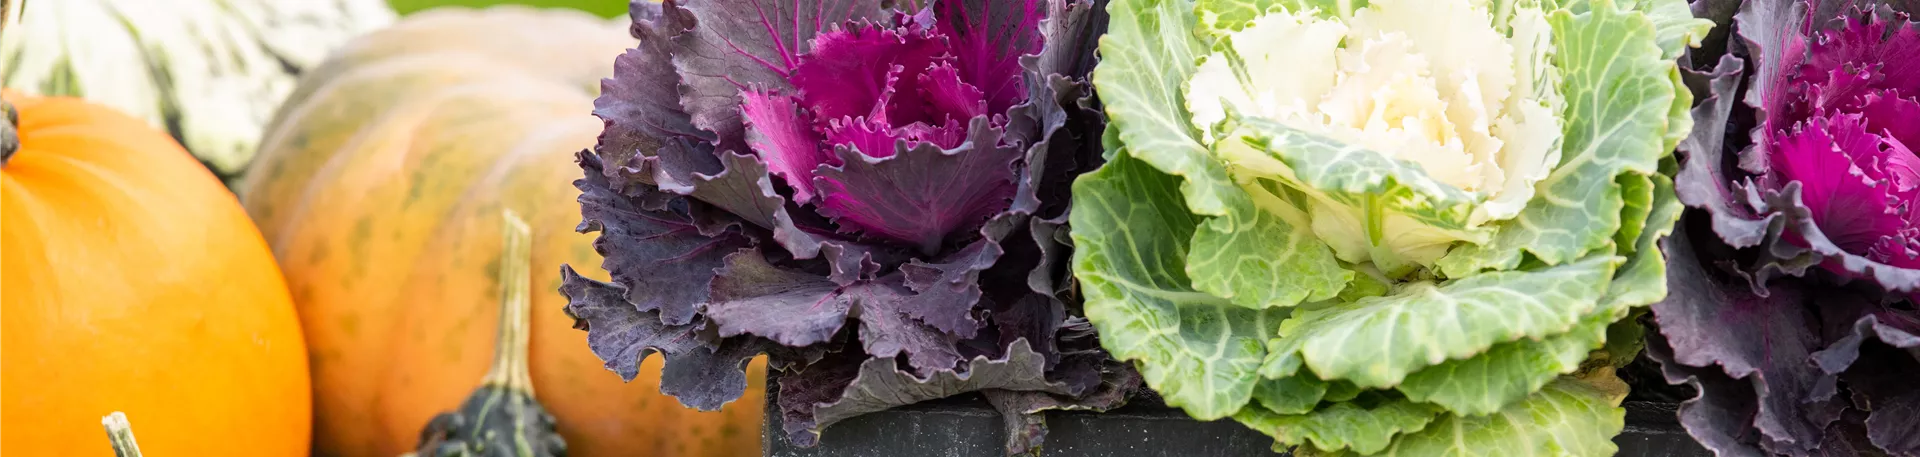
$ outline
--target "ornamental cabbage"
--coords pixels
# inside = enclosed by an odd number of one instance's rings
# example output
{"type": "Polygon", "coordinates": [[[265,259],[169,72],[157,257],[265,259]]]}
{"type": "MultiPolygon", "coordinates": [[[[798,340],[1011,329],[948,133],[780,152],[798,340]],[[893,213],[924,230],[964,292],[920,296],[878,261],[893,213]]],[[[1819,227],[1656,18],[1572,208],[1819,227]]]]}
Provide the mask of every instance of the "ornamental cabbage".
{"type": "Polygon", "coordinates": [[[1673,196],[1671,150],[1690,129],[1690,98],[1672,61],[1706,35],[1711,23],[1692,18],[1682,0],[1115,0],[1094,80],[1111,121],[1104,142],[1109,162],[1073,185],[1073,269],[1086,294],[1085,312],[1114,356],[1132,361],[1167,402],[1203,420],[1231,417],[1303,452],[1486,455],[1603,455],[1616,450],[1609,438],[1622,429],[1624,387],[1611,371],[1638,353],[1637,325],[1622,318],[1666,294],[1660,240],[1670,231],[1682,208],[1673,196]]]}
{"type": "Polygon", "coordinates": [[[1652,306],[1659,332],[1649,332],[1648,354],[1660,363],[1667,382],[1691,384],[1699,394],[1681,406],[1681,420],[1696,439],[1722,455],[1920,455],[1920,390],[1912,387],[1914,373],[1920,373],[1920,313],[1912,302],[1920,287],[1920,212],[1911,206],[1919,201],[1920,91],[1920,25],[1911,20],[1913,2],[1767,1],[1703,0],[1694,3],[1694,12],[1727,28],[1682,62],[1684,76],[1698,97],[1695,130],[1683,141],[1676,191],[1690,211],[1683,229],[1668,241],[1670,297],[1652,306]]]}
{"type": "Polygon", "coordinates": [[[1053,408],[1102,409],[1117,406],[1139,378],[1103,352],[1079,313],[1063,267],[1066,191],[1073,176],[1100,164],[1093,137],[1103,123],[1085,79],[1093,64],[1092,46],[1106,21],[1096,4],[1069,0],[894,2],[851,0],[780,2],[635,0],[631,9],[639,45],[617,58],[614,77],[604,81],[595,112],[606,124],[596,148],[580,154],[582,231],[600,233],[595,243],[611,283],[563,270],[568,309],[606,366],[631,381],[645,356],[664,354],[662,391],[690,407],[713,410],[743,394],[746,361],[763,353],[780,374],[778,402],[790,440],[808,446],[833,421],[909,403],[980,390],[1011,416],[1010,450],[1024,451],[1039,443],[1038,411],[1053,408]]]}

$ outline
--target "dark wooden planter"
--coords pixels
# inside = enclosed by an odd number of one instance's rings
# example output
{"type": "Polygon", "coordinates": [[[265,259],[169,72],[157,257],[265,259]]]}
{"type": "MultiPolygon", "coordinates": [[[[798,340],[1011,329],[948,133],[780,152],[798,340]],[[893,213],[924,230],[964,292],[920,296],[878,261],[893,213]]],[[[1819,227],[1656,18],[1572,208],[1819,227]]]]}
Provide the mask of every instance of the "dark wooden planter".
{"type": "MultiPolygon", "coordinates": [[[[776,383],[768,382],[767,420],[763,425],[764,454],[771,457],[884,456],[1004,457],[1005,426],[998,413],[978,394],[900,407],[847,420],[827,428],[818,447],[804,448],[793,445],[780,430],[776,383]]],[[[1206,422],[1194,420],[1182,412],[1163,405],[1149,395],[1108,413],[1049,412],[1046,420],[1050,428],[1043,450],[1045,456],[1131,457],[1164,456],[1274,456],[1271,438],[1228,419],[1206,422]]],[[[1643,401],[1626,401],[1626,430],[1614,439],[1620,448],[1619,456],[1708,457],[1712,455],[1693,440],[1676,421],[1675,404],[1643,401]]]]}

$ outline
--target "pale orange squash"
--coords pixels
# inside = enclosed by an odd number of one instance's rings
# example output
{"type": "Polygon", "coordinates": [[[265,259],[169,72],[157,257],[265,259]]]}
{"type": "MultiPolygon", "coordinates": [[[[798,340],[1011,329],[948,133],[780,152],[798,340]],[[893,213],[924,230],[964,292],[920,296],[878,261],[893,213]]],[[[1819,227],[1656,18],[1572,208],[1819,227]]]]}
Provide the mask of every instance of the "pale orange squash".
{"type": "Polygon", "coordinates": [[[540,399],[555,416],[574,456],[758,455],[761,396],[750,396],[718,413],[697,413],[658,393],[658,358],[631,384],[624,383],[588,350],[584,335],[562,311],[566,299],[558,293],[560,264],[599,265],[590,236],[572,231],[580,217],[572,181],[581,175],[572,154],[593,144],[602,123],[590,114],[599,79],[610,75],[613,58],[635,44],[622,21],[607,21],[570,11],[498,7],[485,10],[436,10],[408,17],[392,27],[354,40],[305,77],[271,125],[240,193],[282,264],[308,336],[314,373],[317,456],[393,456],[414,447],[421,427],[437,412],[457,407],[490,364],[498,309],[499,214],[504,207],[522,215],[533,228],[532,379],[540,399]]]}

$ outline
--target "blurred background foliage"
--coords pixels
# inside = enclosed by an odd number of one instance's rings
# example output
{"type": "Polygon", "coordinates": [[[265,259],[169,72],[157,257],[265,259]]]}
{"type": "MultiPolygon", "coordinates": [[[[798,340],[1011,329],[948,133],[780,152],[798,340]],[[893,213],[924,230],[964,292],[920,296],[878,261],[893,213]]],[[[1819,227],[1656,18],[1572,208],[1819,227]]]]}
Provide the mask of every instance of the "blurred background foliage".
{"type": "Polygon", "coordinates": [[[627,0],[388,0],[389,5],[398,13],[404,15],[423,10],[443,6],[455,6],[482,7],[506,4],[516,4],[544,8],[570,8],[585,11],[602,17],[611,18],[626,15],[628,4],[627,0]]]}

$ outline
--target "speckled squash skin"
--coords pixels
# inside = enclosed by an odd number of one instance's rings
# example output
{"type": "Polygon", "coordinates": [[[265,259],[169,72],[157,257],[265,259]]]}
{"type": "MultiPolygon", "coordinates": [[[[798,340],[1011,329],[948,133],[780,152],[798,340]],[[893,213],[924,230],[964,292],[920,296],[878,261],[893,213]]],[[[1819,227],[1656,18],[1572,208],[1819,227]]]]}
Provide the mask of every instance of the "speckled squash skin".
{"type": "MultiPolygon", "coordinates": [[[[130,115],[80,99],[31,97],[4,90],[0,97],[18,108],[18,151],[0,149],[0,245],[0,399],[0,456],[113,457],[100,417],[119,410],[140,426],[138,441],[146,455],[298,457],[307,454],[311,426],[311,392],[302,335],[289,292],[262,236],[222,183],[167,134],[130,115]]],[[[0,143],[12,143],[12,128],[0,124],[0,143]]]]}
{"type": "Polygon", "coordinates": [[[697,413],[658,393],[659,359],[650,360],[634,383],[624,383],[587,349],[584,335],[563,312],[565,298],[558,293],[560,265],[599,265],[590,235],[573,232],[579,221],[574,153],[591,146],[603,125],[590,114],[599,79],[610,75],[613,58],[634,44],[623,21],[605,21],[572,11],[497,7],[483,10],[449,9],[422,13],[350,43],[304,79],[267,129],[260,152],[239,192],[282,265],[307,334],[315,395],[315,456],[395,456],[414,447],[421,428],[438,412],[458,407],[489,366],[498,318],[496,273],[501,241],[499,213],[511,208],[533,227],[531,378],[574,456],[758,456],[762,397],[758,362],[748,396],[717,413],[697,413]]]}

